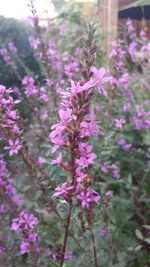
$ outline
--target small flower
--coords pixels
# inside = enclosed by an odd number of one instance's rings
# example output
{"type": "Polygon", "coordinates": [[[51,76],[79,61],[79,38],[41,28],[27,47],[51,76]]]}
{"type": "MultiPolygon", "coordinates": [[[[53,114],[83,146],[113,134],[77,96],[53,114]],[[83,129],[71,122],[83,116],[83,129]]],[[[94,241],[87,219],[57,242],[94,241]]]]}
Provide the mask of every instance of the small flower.
{"type": "Polygon", "coordinates": [[[30,214],[26,211],[22,211],[17,218],[13,219],[11,227],[11,229],[17,232],[19,232],[21,230],[25,231],[29,231],[33,229],[38,223],[38,219],[32,214],[30,214]]]}
{"type": "Polygon", "coordinates": [[[53,197],[62,196],[63,196],[66,201],[68,201],[70,198],[72,194],[72,189],[73,191],[74,186],[72,186],[66,182],[64,183],[59,187],[58,187],[54,190],[57,192],[53,194],[53,197]]]}
{"type": "Polygon", "coordinates": [[[87,178],[87,174],[86,174],[82,172],[81,172],[79,168],[77,168],[76,171],[76,178],[78,183],[81,183],[82,182],[87,178]]]}
{"type": "Polygon", "coordinates": [[[115,119],[115,124],[116,128],[121,129],[126,122],[123,118],[118,118],[120,119],[115,119]]]}
{"type": "Polygon", "coordinates": [[[0,255],[4,254],[6,252],[6,248],[4,246],[0,245],[0,255]]]}
{"type": "MultiPolygon", "coordinates": [[[[90,135],[97,136],[100,134],[99,128],[98,130],[98,125],[95,123],[94,118],[94,113],[92,110],[90,113],[90,121],[82,121],[80,125],[81,125],[82,129],[81,131],[81,135],[82,137],[87,136],[92,136],[90,135]]],[[[100,133],[102,134],[102,132],[100,133]]]]}
{"type": "Polygon", "coordinates": [[[112,196],[112,191],[109,191],[105,193],[105,197],[106,197],[108,201],[111,201],[113,194],[112,196]]]}
{"type": "Polygon", "coordinates": [[[118,143],[122,148],[124,151],[129,152],[132,148],[132,144],[130,144],[126,143],[125,139],[123,138],[121,138],[118,143]]]}
{"type": "Polygon", "coordinates": [[[19,139],[14,140],[16,141],[9,140],[9,142],[8,140],[9,146],[4,147],[5,150],[9,150],[9,156],[12,156],[14,154],[18,154],[19,149],[20,151],[21,145],[19,143],[19,139]]]}
{"type": "Polygon", "coordinates": [[[59,153],[58,157],[54,160],[52,160],[51,164],[55,164],[60,165],[62,162],[62,153],[59,153]]]}
{"type": "Polygon", "coordinates": [[[37,161],[38,166],[39,165],[43,165],[46,161],[43,157],[39,157],[37,161]]]}
{"type": "Polygon", "coordinates": [[[35,243],[37,239],[37,235],[38,237],[37,233],[32,232],[34,233],[29,233],[28,238],[29,241],[33,243],[35,243]]]}
{"type": "Polygon", "coordinates": [[[109,232],[109,229],[107,228],[102,228],[99,233],[99,236],[103,238],[107,236],[109,232]]]}
{"type": "Polygon", "coordinates": [[[92,203],[93,204],[97,204],[98,206],[100,198],[100,197],[99,193],[92,189],[89,188],[85,191],[83,191],[76,196],[78,200],[79,199],[81,202],[81,206],[85,209],[89,209],[92,203]]]}
{"type": "Polygon", "coordinates": [[[104,76],[106,72],[105,68],[95,69],[97,68],[93,66],[92,65],[91,70],[94,76],[94,79],[92,80],[93,84],[93,86],[96,86],[100,94],[105,95],[103,96],[107,96],[107,91],[104,89],[103,84],[111,81],[112,77],[104,77],[104,76]]]}
{"type": "Polygon", "coordinates": [[[21,242],[20,247],[20,252],[21,254],[25,254],[30,252],[30,243],[28,242],[21,242]]]}
{"type": "Polygon", "coordinates": [[[68,125],[67,124],[71,119],[72,110],[70,109],[64,110],[60,109],[62,110],[59,110],[59,115],[61,120],[61,124],[64,126],[68,125]]]}
{"type": "Polygon", "coordinates": [[[72,252],[73,251],[67,251],[64,256],[64,260],[67,261],[76,259],[75,258],[75,257],[72,252]]]}
{"type": "Polygon", "coordinates": [[[102,163],[101,166],[101,170],[106,174],[110,173],[109,172],[110,166],[106,163],[102,163]]]}
{"type": "Polygon", "coordinates": [[[112,164],[111,167],[113,174],[113,178],[117,180],[120,179],[120,171],[118,167],[116,166],[118,165],[112,164]]]}
{"type": "Polygon", "coordinates": [[[87,143],[80,143],[79,146],[79,150],[81,154],[81,156],[77,161],[78,164],[84,168],[89,166],[93,161],[96,157],[97,156],[93,153],[89,153],[92,151],[92,146],[91,146],[87,143]]]}

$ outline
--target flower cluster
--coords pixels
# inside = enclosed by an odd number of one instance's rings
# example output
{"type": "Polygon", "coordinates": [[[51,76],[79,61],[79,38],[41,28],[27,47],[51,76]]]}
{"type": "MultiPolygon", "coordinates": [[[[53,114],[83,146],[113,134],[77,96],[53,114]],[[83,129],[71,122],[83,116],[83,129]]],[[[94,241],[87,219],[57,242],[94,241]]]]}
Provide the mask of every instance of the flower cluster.
{"type": "Polygon", "coordinates": [[[20,247],[20,253],[23,254],[28,253],[32,250],[39,251],[39,246],[38,248],[37,240],[38,234],[35,232],[33,230],[38,223],[39,222],[37,218],[32,214],[30,214],[26,211],[22,211],[17,218],[13,219],[11,227],[11,229],[15,231],[20,233],[24,239],[25,240],[21,242],[20,247]]]}
{"type": "Polygon", "coordinates": [[[0,48],[0,55],[5,63],[5,64],[10,65],[13,67],[15,67],[14,62],[12,60],[12,56],[15,56],[17,53],[17,49],[12,41],[10,41],[9,43],[8,41],[7,47],[3,48],[0,48]]]}
{"type": "Polygon", "coordinates": [[[70,174],[66,182],[61,185],[62,186],[56,188],[56,192],[53,196],[62,196],[65,200],[70,201],[74,196],[81,204],[82,208],[86,209],[90,209],[93,205],[99,203],[100,197],[98,193],[94,190],[88,187],[92,180],[90,176],[88,168],[93,162],[96,156],[92,151],[92,147],[89,142],[89,137],[92,135],[96,136],[100,133],[98,127],[94,119],[93,113],[89,108],[91,96],[92,96],[94,87],[97,87],[99,93],[106,96],[107,94],[103,86],[104,83],[110,81],[111,77],[104,77],[105,73],[104,67],[98,70],[94,67],[91,68],[91,73],[93,73],[93,77],[82,85],[79,83],[73,83],[72,81],[72,86],[69,91],[65,94],[65,99],[64,104],[65,108],[59,111],[60,123],[56,124],[52,126],[52,131],[50,134],[51,141],[54,145],[52,152],[55,153],[58,148],[65,148],[70,149],[71,153],[71,158],[68,163],[68,165],[62,162],[62,154],[59,154],[56,160],[53,160],[52,164],[57,164],[61,167],[69,172],[70,174]]]}
{"type": "Polygon", "coordinates": [[[112,174],[113,178],[117,180],[121,178],[119,167],[115,164],[113,164],[111,165],[105,162],[104,162],[100,164],[101,168],[101,171],[107,175],[108,175],[112,174]]]}
{"type": "Polygon", "coordinates": [[[128,152],[131,151],[132,147],[132,144],[125,142],[127,141],[123,138],[121,138],[118,142],[118,143],[124,151],[128,152]]]}
{"type": "Polygon", "coordinates": [[[6,163],[2,155],[0,155],[0,191],[1,199],[0,210],[0,214],[4,214],[10,212],[10,210],[14,210],[19,207],[23,204],[23,201],[16,192],[16,190],[14,184],[14,180],[11,178],[9,178],[9,174],[6,165],[6,163]]]}
{"type": "Polygon", "coordinates": [[[0,139],[3,140],[7,140],[9,145],[4,148],[7,150],[9,150],[9,155],[17,154],[21,147],[20,140],[20,133],[21,133],[20,129],[18,125],[19,115],[18,110],[15,109],[15,105],[21,102],[19,101],[21,100],[14,100],[12,96],[10,95],[14,92],[13,91],[12,89],[6,89],[6,87],[1,85],[0,86],[0,107],[1,111],[0,116],[0,139]]]}
{"type": "Polygon", "coordinates": [[[40,87],[40,88],[34,84],[36,83],[35,82],[33,78],[29,76],[25,76],[22,81],[22,83],[25,87],[25,93],[28,98],[29,98],[33,96],[34,96],[38,97],[41,103],[46,103],[48,100],[48,98],[46,90],[44,87],[40,87]]]}
{"type": "Polygon", "coordinates": [[[131,122],[136,130],[145,129],[150,130],[150,111],[144,111],[143,107],[141,105],[137,105],[136,108],[136,112],[134,116],[132,117],[131,118],[131,122]]]}

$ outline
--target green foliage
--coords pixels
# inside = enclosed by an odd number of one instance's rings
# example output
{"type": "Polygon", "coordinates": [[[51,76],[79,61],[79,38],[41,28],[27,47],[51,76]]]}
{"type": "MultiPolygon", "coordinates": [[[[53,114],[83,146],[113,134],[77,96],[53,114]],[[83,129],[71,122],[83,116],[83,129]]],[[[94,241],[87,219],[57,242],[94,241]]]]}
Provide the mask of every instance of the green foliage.
{"type": "Polygon", "coordinates": [[[12,18],[6,18],[2,16],[0,16],[0,39],[1,41],[0,48],[7,47],[8,42],[12,41],[16,47],[18,51],[18,55],[21,61],[22,62],[17,63],[19,71],[19,77],[16,72],[13,71],[11,67],[7,65],[3,62],[2,58],[0,58],[0,83],[5,85],[9,87],[10,86],[20,85],[20,78],[22,78],[26,73],[24,67],[24,66],[28,68],[32,72],[37,75],[40,73],[40,70],[38,62],[36,61],[32,50],[29,45],[28,38],[34,34],[32,29],[28,22],[22,22],[12,18]]]}

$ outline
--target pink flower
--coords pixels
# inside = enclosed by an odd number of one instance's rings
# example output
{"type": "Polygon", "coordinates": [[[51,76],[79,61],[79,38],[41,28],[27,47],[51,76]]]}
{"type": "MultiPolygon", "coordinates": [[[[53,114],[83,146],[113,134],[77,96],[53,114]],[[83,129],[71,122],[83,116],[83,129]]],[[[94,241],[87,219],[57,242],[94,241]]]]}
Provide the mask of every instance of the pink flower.
{"type": "Polygon", "coordinates": [[[9,150],[9,156],[12,156],[14,154],[18,154],[19,149],[20,151],[21,145],[19,143],[19,139],[14,140],[16,141],[9,140],[9,142],[8,140],[9,146],[4,147],[5,150],[9,150]]]}
{"type": "Polygon", "coordinates": [[[14,55],[17,53],[17,49],[14,45],[13,42],[10,41],[8,44],[8,47],[11,53],[14,55]]]}
{"type": "Polygon", "coordinates": [[[30,243],[28,242],[21,242],[20,247],[20,252],[21,254],[25,254],[30,252],[30,243]]]}
{"type": "Polygon", "coordinates": [[[17,232],[19,232],[21,230],[25,231],[29,231],[33,229],[38,223],[38,219],[32,214],[30,214],[26,211],[22,211],[17,218],[13,219],[11,227],[11,229],[17,232]]]}
{"type": "Polygon", "coordinates": [[[81,200],[81,206],[86,209],[86,208],[89,209],[92,203],[93,204],[99,204],[100,197],[99,193],[94,190],[90,188],[89,187],[86,191],[82,191],[82,192],[76,195],[77,199],[81,200]]]}
{"type": "Polygon", "coordinates": [[[137,60],[136,59],[137,47],[137,43],[133,41],[133,42],[129,44],[129,46],[128,51],[133,61],[137,60]]]}
{"type": "Polygon", "coordinates": [[[74,187],[74,186],[71,185],[66,182],[64,183],[59,187],[58,187],[54,190],[57,192],[53,194],[53,197],[58,196],[63,196],[66,201],[70,199],[72,192],[72,191],[74,187]]]}
{"type": "Polygon", "coordinates": [[[52,149],[52,153],[55,153],[56,151],[59,147],[64,145],[65,143],[64,138],[63,140],[62,132],[65,128],[66,127],[59,124],[56,124],[52,126],[52,129],[54,129],[50,134],[49,136],[51,140],[51,142],[55,144],[55,145],[52,149]]]}
{"type": "Polygon", "coordinates": [[[106,163],[102,163],[101,166],[101,170],[106,174],[110,173],[109,172],[110,166],[106,163]]]}
{"type": "Polygon", "coordinates": [[[120,180],[120,171],[118,167],[116,166],[118,165],[112,164],[111,167],[113,174],[114,179],[118,180],[119,178],[120,180]]]}
{"type": "Polygon", "coordinates": [[[118,118],[120,119],[115,119],[115,124],[116,128],[118,128],[119,129],[123,127],[123,125],[127,122],[122,118],[118,118]]]}
{"type": "Polygon", "coordinates": [[[122,148],[124,150],[128,152],[132,149],[132,144],[130,144],[126,143],[125,139],[123,138],[121,138],[118,143],[122,148]]]}
{"type": "Polygon", "coordinates": [[[37,239],[38,234],[33,232],[34,233],[30,233],[29,232],[28,239],[30,242],[35,243],[37,239]]]}
{"type": "Polygon", "coordinates": [[[4,254],[6,252],[6,248],[4,246],[3,247],[1,243],[0,248],[0,255],[4,254]]]}
{"type": "Polygon", "coordinates": [[[75,83],[75,82],[71,80],[71,93],[74,94],[85,91],[93,87],[93,84],[89,81],[82,86],[81,86],[79,82],[77,83],[75,83]]]}
{"type": "Polygon", "coordinates": [[[82,172],[81,172],[79,168],[77,168],[76,171],[76,178],[78,183],[80,183],[86,179],[87,178],[87,174],[86,174],[82,172]]]}
{"type": "Polygon", "coordinates": [[[98,125],[95,123],[94,118],[94,113],[95,112],[91,111],[90,115],[90,119],[89,123],[88,121],[82,121],[81,124],[80,124],[82,128],[81,132],[81,136],[83,137],[85,136],[89,136],[94,135],[92,136],[97,136],[101,133],[100,132],[98,128],[98,125]]]}
{"type": "Polygon", "coordinates": [[[59,110],[59,115],[61,120],[61,124],[64,126],[68,125],[67,124],[71,119],[72,110],[70,109],[64,110],[60,109],[62,110],[59,110]]]}
{"type": "Polygon", "coordinates": [[[104,76],[106,72],[105,68],[100,68],[99,70],[95,69],[97,68],[93,66],[92,65],[91,70],[94,76],[94,79],[92,80],[93,84],[93,86],[96,86],[100,94],[105,95],[103,96],[107,96],[107,91],[104,89],[103,84],[111,81],[112,77],[104,77],[104,76]]]}
{"type": "Polygon", "coordinates": [[[67,251],[64,256],[64,260],[67,261],[76,259],[75,258],[75,257],[72,252],[73,251],[67,251]]]}
{"type": "Polygon", "coordinates": [[[93,161],[96,157],[97,156],[93,153],[89,153],[92,151],[92,146],[88,145],[90,144],[84,143],[80,143],[79,146],[79,150],[81,154],[80,160],[79,158],[77,161],[77,163],[84,168],[89,166],[93,161]]]}
{"type": "Polygon", "coordinates": [[[37,161],[38,165],[43,165],[46,161],[44,158],[40,157],[39,157],[37,161]]]}
{"type": "Polygon", "coordinates": [[[113,194],[112,196],[112,191],[109,191],[105,193],[105,197],[106,197],[108,201],[111,201],[113,194]]]}
{"type": "Polygon", "coordinates": [[[109,232],[109,229],[105,227],[106,228],[102,228],[99,233],[99,236],[103,238],[107,236],[109,232]]]}
{"type": "Polygon", "coordinates": [[[55,164],[60,165],[62,162],[62,153],[59,153],[58,157],[54,160],[53,159],[51,164],[55,164]]]}
{"type": "Polygon", "coordinates": [[[134,29],[133,24],[131,20],[132,19],[128,19],[126,24],[128,29],[129,34],[130,33],[134,32],[134,29]]]}

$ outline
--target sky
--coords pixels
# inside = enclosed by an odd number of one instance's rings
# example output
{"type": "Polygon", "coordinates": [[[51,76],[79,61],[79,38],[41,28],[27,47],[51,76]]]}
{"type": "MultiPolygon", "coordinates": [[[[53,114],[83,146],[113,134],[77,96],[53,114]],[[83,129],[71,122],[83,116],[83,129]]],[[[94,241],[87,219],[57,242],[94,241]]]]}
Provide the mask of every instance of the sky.
{"type": "MultiPolygon", "coordinates": [[[[25,18],[30,16],[31,15],[29,9],[27,5],[29,2],[29,0],[0,0],[0,15],[2,15],[6,17],[12,17],[20,19],[21,18],[25,18]]],[[[49,10],[49,17],[54,17],[56,13],[55,12],[54,7],[50,0],[36,0],[36,6],[37,10],[40,13],[44,12],[46,9],[49,10]]]]}
{"type": "MultiPolygon", "coordinates": [[[[12,17],[20,19],[29,17],[31,15],[28,6],[27,8],[27,3],[29,3],[29,0],[0,0],[0,15],[2,15],[6,17],[12,17]]],[[[56,13],[53,5],[50,0],[36,0],[36,6],[39,13],[43,13],[46,9],[50,12],[48,12],[49,17],[53,18],[54,17],[56,16],[56,13]]],[[[76,1],[80,1],[81,0],[74,0],[76,1]]],[[[87,0],[83,0],[81,1],[86,1],[87,0]]],[[[65,0],[68,1],[70,0],[65,0]]]]}

